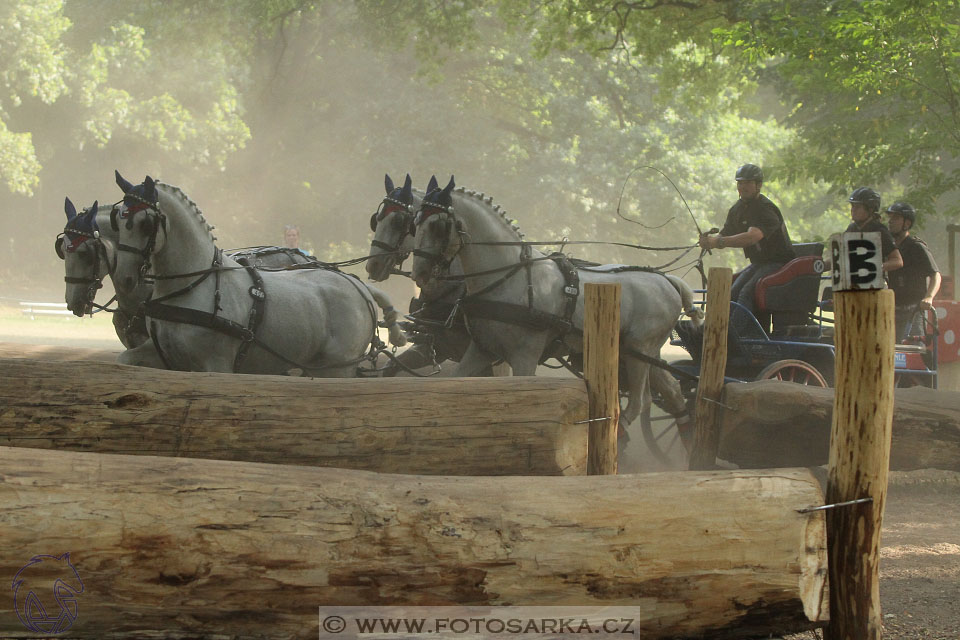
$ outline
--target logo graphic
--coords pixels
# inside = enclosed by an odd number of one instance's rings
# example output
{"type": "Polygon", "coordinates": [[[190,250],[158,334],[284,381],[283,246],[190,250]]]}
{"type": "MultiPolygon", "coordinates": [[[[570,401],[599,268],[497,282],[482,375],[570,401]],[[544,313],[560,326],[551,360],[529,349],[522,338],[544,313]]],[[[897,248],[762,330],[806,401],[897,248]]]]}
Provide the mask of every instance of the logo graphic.
{"type": "Polygon", "coordinates": [[[60,556],[40,555],[35,556],[17,572],[11,587],[14,591],[15,609],[20,622],[30,631],[47,634],[60,634],[69,630],[77,618],[78,612],[77,597],[85,590],[82,581],[74,566],[70,562],[69,553],[65,553],[60,556]]]}

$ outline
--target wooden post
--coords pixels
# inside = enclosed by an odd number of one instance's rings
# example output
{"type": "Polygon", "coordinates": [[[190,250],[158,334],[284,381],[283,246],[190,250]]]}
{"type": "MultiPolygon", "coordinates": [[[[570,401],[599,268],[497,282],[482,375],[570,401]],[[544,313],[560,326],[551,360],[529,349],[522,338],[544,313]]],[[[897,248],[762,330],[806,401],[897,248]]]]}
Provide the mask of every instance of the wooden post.
{"type": "Polygon", "coordinates": [[[831,640],[875,640],[881,638],[881,615],[878,567],[881,526],[886,494],[892,427],[894,367],[894,294],[891,290],[839,291],[834,296],[836,311],[836,382],[826,501],[831,504],[872,497],[872,502],[827,510],[830,593],[830,621],[827,638],[831,640]]]}
{"type": "Polygon", "coordinates": [[[585,301],[584,334],[584,379],[586,383],[588,396],[589,418],[596,421],[589,422],[588,454],[587,475],[617,474],[617,429],[620,411],[618,382],[619,352],[620,305],[621,293],[620,284],[603,284],[587,283],[584,288],[585,301]]]}
{"type": "Polygon", "coordinates": [[[714,267],[709,270],[701,370],[696,399],[696,414],[694,439],[690,457],[689,470],[706,470],[714,468],[719,444],[719,402],[722,394],[727,356],[727,340],[730,312],[732,269],[723,267],[714,267]]]}
{"type": "Polygon", "coordinates": [[[948,235],[948,258],[949,272],[953,288],[953,292],[952,299],[955,301],[960,300],[960,282],[958,282],[956,264],[956,241],[955,239],[956,233],[960,232],[960,225],[956,224],[948,224],[946,228],[948,235]]]}

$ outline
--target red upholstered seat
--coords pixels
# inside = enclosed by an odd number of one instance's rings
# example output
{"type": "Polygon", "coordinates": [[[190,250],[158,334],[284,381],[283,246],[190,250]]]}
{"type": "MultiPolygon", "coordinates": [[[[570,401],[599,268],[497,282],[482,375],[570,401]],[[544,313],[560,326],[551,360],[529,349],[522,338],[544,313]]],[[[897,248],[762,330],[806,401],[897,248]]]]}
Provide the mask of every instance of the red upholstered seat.
{"type": "Polygon", "coordinates": [[[816,304],[819,293],[820,277],[824,269],[824,261],[818,256],[802,256],[790,261],[779,270],[759,280],[755,292],[755,304],[758,311],[767,313],[784,311],[811,312],[816,304]]]}

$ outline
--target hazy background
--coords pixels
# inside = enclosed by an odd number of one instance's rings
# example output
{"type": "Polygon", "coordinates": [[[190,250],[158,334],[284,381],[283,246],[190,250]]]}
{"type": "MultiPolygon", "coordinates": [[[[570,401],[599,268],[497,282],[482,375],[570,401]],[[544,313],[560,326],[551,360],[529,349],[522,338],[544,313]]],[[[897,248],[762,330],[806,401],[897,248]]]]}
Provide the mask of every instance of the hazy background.
{"type": "MultiPolygon", "coordinates": [[[[856,185],[872,184],[888,195],[919,189],[912,173],[894,170],[866,153],[856,163],[835,152],[831,164],[809,140],[810,122],[798,118],[797,88],[787,90],[773,63],[752,62],[710,34],[713,26],[740,24],[729,11],[749,3],[724,2],[707,16],[674,8],[629,19],[624,33],[597,19],[594,33],[577,27],[587,11],[610,15],[602,2],[569,2],[567,17],[546,11],[554,2],[340,2],[256,1],[0,0],[0,217],[5,234],[0,249],[0,296],[63,299],[62,266],[50,246],[64,225],[63,196],[80,206],[119,200],[113,169],[137,184],[146,174],[180,187],[202,208],[224,248],[281,243],[284,224],[300,225],[303,245],[327,262],[366,255],[370,238],[368,219],[382,197],[385,172],[399,182],[408,171],[421,189],[432,175],[493,195],[531,240],[570,239],[669,245],[694,243],[697,231],[678,193],[662,176],[639,165],[654,165],[673,178],[703,230],[719,225],[736,196],[733,173],[745,161],[762,165],[769,176],[763,190],[781,205],[795,241],[822,239],[847,224],[846,196],[856,185]],[[628,223],[616,214],[622,189],[621,213],[648,226],[628,223]]],[[[926,236],[946,271],[944,226],[956,196],[940,192],[927,206],[926,236]]],[[[571,254],[600,261],[658,265],[675,256],[611,247],[577,248],[571,254]]],[[[848,131],[852,147],[863,149],[862,123],[836,121],[837,137],[848,131]]],[[[715,252],[712,263],[742,264],[741,252],[715,252]]],[[[830,87],[823,87],[820,103],[830,104],[830,87]]]]}

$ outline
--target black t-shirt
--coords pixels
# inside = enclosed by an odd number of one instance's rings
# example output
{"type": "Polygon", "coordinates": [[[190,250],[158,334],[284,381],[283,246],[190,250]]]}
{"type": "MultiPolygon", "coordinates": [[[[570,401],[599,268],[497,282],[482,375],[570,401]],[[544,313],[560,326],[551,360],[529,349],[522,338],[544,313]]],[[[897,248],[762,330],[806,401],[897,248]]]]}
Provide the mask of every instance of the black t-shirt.
{"type": "Polygon", "coordinates": [[[895,292],[895,304],[899,306],[906,305],[913,306],[920,302],[926,294],[928,277],[939,271],[932,255],[924,242],[916,237],[909,235],[901,242],[898,248],[902,255],[904,266],[888,274],[890,288],[895,292]]]}
{"type": "Polygon", "coordinates": [[[882,259],[886,260],[890,253],[897,248],[893,237],[888,228],[874,217],[869,220],[863,227],[858,226],[856,222],[851,222],[845,232],[879,232],[881,235],[881,241],[882,259]]]}
{"type": "Polygon", "coordinates": [[[721,236],[730,236],[745,232],[751,227],[755,227],[763,231],[763,237],[757,244],[744,248],[744,254],[753,264],[776,263],[784,263],[793,259],[795,255],[781,212],[775,204],[761,193],[755,198],[749,201],[739,200],[729,210],[724,226],[720,233],[721,236]]]}

